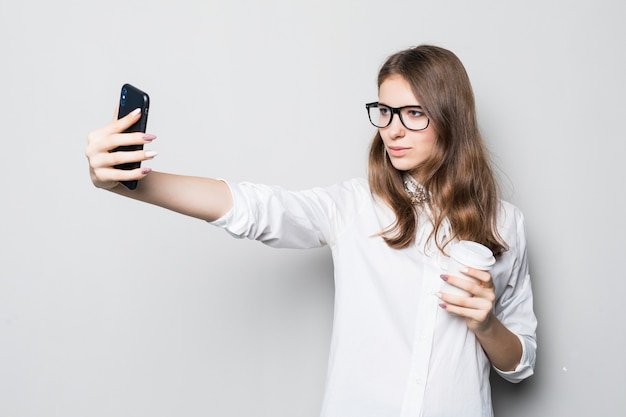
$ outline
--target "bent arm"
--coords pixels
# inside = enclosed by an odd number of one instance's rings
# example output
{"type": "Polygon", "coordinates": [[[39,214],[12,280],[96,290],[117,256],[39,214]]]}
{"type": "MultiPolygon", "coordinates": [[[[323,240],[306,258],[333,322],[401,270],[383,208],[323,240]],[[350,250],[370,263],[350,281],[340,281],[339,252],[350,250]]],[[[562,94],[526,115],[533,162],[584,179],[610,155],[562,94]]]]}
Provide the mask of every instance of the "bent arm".
{"type": "Polygon", "coordinates": [[[533,374],[536,356],[536,331],[537,321],[533,311],[533,297],[528,267],[523,217],[520,212],[511,208],[507,215],[511,222],[503,231],[510,248],[504,253],[496,266],[492,268],[495,278],[489,272],[468,268],[463,273],[476,280],[476,282],[454,276],[441,276],[449,283],[470,293],[472,298],[453,294],[442,293],[441,298],[444,302],[441,306],[450,312],[466,318],[468,328],[475,333],[477,339],[496,370],[502,377],[511,382],[519,382],[533,374]],[[496,283],[502,289],[496,298],[496,283]]]}
{"type": "Polygon", "coordinates": [[[534,372],[537,345],[536,334],[537,320],[533,310],[533,294],[528,263],[526,238],[523,215],[517,208],[507,205],[505,218],[510,221],[509,226],[503,229],[503,236],[510,246],[509,250],[502,255],[502,265],[511,265],[511,271],[504,273],[505,280],[498,278],[498,283],[503,286],[502,293],[495,302],[490,318],[485,326],[476,329],[475,333],[498,374],[510,382],[517,383],[531,376],[534,372]]]}
{"type": "Polygon", "coordinates": [[[495,289],[491,275],[485,271],[481,271],[471,268],[466,268],[464,274],[476,280],[476,283],[456,276],[442,275],[442,279],[455,287],[462,289],[469,293],[471,297],[450,293],[439,293],[438,295],[443,302],[440,306],[449,312],[465,318],[469,329],[474,333],[493,366],[505,372],[514,371],[521,362],[523,351],[522,345],[518,337],[501,322],[494,312],[495,289]]]}

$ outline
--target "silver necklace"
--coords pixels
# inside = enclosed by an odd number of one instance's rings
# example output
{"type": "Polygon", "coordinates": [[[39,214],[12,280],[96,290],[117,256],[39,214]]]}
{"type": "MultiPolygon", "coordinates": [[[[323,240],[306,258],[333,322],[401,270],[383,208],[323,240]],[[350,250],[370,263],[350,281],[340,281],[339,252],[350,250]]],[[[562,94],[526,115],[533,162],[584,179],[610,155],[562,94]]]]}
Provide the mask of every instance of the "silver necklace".
{"type": "Polygon", "coordinates": [[[419,183],[408,173],[404,173],[403,180],[404,189],[407,193],[411,199],[412,204],[419,205],[429,200],[429,196],[424,186],[419,183]]]}

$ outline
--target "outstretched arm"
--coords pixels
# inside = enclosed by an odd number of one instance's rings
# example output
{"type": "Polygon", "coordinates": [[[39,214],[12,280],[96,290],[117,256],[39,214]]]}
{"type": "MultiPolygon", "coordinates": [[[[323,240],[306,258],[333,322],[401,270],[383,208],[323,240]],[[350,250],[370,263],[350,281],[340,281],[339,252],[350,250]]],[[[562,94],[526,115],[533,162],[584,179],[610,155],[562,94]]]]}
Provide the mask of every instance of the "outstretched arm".
{"type": "Polygon", "coordinates": [[[110,152],[119,146],[151,143],[157,137],[139,132],[133,133],[121,133],[135,122],[141,115],[137,112],[133,112],[126,116],[90,133],[85,153],[88,159],[91,179],[96,187],[109,190],[118,194],[204,220],[213,221],[227,213],[232,206],[232,197],[228,186],[222,181],[214,179],[153,172],[148,168],[139,168],[132,170],[124,170],[113,168],[117,164],[150,160],[156,155],[152,152],[143,150],[123,152],[110,152]],[[140,186],[134,191],[127,190],[119,181],[141,180],[140,186]]]}

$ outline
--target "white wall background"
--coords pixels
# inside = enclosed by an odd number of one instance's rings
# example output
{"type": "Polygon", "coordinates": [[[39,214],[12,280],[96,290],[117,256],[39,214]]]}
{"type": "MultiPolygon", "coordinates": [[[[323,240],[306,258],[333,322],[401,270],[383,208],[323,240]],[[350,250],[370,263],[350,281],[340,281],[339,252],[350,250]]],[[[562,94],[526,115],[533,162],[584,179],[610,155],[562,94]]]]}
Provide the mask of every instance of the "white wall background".
{"type": "Polygon", "coordinates": [[[158,170],[304,188],[364,175],[367,146],[373,133],[362,105],[376,98],[376,72],[388,54],[421,43],[434,43],[456,51],[473,80],[483,131],[503,176],[504,194],[526,213],[539,328],[539,355],[535,377],[517,386],[493,379],[497,416],[614,416],[626,414],[623,295],[626,291],[623,238],[626,232],[624,176],[626,93],[626,5],[617,0],[499,2],[495,1],[255,0],[237,1],[0,1],[0,193],[0,417],[60,416],[317,416],[322,396],[333,306],[332,268],[328,251],[272,250],[254,242],[237,241],[204,223],[93,189],[88,178],[84,150],[87,132],[110,121],[121,84],[129,81],[151,93],[152,103],[149,130],[160,137],[151,147],[161,152],[149,165],[158,170]]]}

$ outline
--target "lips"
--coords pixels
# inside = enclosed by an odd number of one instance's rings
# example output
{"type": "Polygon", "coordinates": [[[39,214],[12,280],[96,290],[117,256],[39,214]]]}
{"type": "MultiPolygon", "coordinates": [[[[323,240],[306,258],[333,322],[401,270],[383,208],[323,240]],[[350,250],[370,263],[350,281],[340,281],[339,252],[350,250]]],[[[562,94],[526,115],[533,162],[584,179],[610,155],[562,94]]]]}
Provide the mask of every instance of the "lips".
{"type": "Polygon", "coordinates": [[[391,147],[387,147],[387,151],[390,156],[395,157],[401,157],[405,155],[409,150],[411,148],[396,146],[389,146],[391,147]]]}

